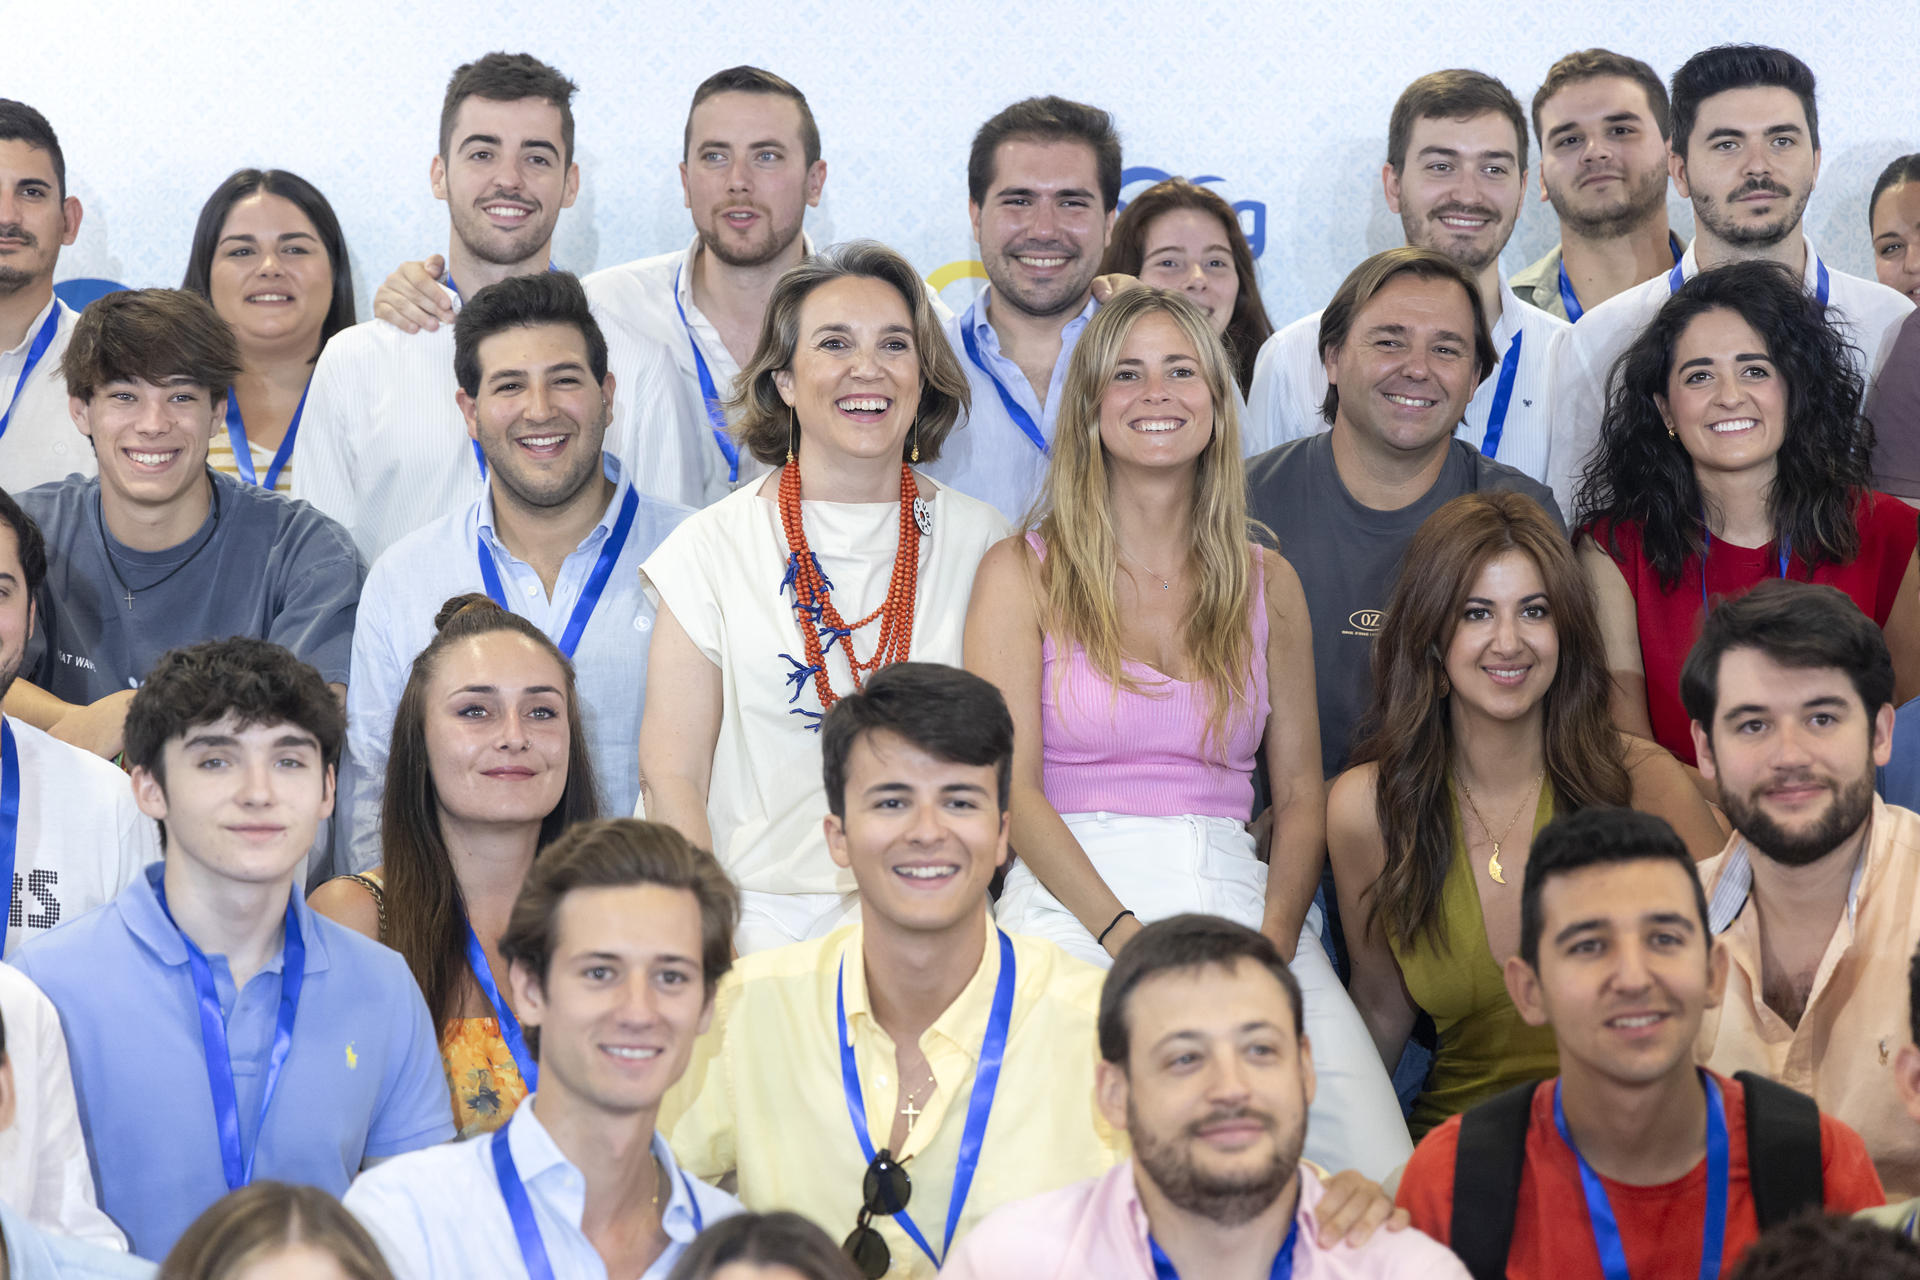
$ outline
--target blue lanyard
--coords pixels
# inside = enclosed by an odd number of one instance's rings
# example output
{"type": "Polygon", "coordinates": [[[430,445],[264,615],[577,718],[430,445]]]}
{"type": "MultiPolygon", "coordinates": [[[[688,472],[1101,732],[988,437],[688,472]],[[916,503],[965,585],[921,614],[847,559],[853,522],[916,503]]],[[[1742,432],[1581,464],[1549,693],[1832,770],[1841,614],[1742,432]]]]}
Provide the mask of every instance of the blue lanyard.
{"type": "Polygon", "coordinates": [[[676,309],[691,346],[706,412],[716,445],[728,462],[728,483],[736,483],[739,478],[739,461],[738,448],[732,439],[717,388],[699,343],[692,330],[679,296],[682,268],[676,267],[673,293],[676,309]]]}
{"type": "MultiPolygon", "coordinates": [[[[1715,1280],[1721,1271],[1728,1204],[1730,1159],[1728,1129],[1722,1097],[1716,1081],[1702,1073],[1708,1104],[1706,1154],[1708,1183],[1702,1234],[1702,1248],[1699,1274],[1702,1280],[1715,1280]]],[[[1570,1135],[1561,1101],[1560,1082],[1554,1082],[1554,1118],[1560,1135],[1577,1160],[1592,1231],[1606,1280],[1630,1280],[1623,1241],[1602,1180],[1581,1155],[1570,1135]]]]}
{"type": "Polygon", "coordinates": [[[492,974],[486,953],[470,922],[463,917],[469,966],[494,1012],[501,1034],[529,1094],[537,1089],[538,1064],[528,1050],[520,1024],[514,1012],[502,997],[492,974]]]}
{"type": "MultiPolygon", "coordinates": [[[[259,1120],[252,1150],[243,1150],[238,1105],[225,1020],[208,958],[184,931],[179,932],[188,954],[190,972],[198,1003],[204,1052],[219,1138],[225,1180],[231,1191],[251,1183],[255,1158],[264,1133],[267,1115],[290,1049],[304,976],[305,946],[292,892],[285,913],[280,1002],[259,1109],[259,1120]]],[[[169,922],[179,931],[168,907],[163,883],[155,883],[156,899],[169,922]]]]}
{"type": "Polygon", "coordinates": [[[61,306],[55,300],[46,319],[35,336],[26,356],[15,390],[4,414],[0,414],[0,437],[4,435],[10,423],[12,415],[33,371],[46,353],[57,331],[61,306]]]}
{"type": "MultiPolygon", "coordinates": [[[[1816,298],[1822,308],[1826,308],[1829,302],[1830,288],[1830,279],[1829,272],[1824,263],[1816,254],[1814,260],[1816,271],[1816,298]]],[[[1685,282],[1682,263],[1677,260],[1668,278],[1671,293],[1677,291],[1685,282]]]]}
{"type": "MultiPolygon", "coordinates": [[[[1711,535],[1702,512],[1701,529],[1703,540],[1700,574],[1703,617],[1710,612],[1707,589],[1707,569],[1711,548],[1711,535]]],[[[1778,576],[1784,581],[1787,577],[1790,554],[1790,542],[1783,539],[1777,556],[1778,576]]]]}
{"type": "Polygon", "coordinates": [[[237,396],[231,387],[228,392],[226,418],[230,443],[238,471],[245,484],[274,490],[278,479],[292,453],[310,386],[309,380],[282,441],[272,458],[264,483],[258,480],[237,396]]]}
{"type": "Polygon", "coordinates": [[[4,950],[5,936],[11,924],[12,900],[17,843],[21,785],[18,751],[10,723],[0,714],[0,950],[4,950]]]}
{"type": "Polygon", "coordinates": [[[1516,379],[1524,331],[1518,331],[1515,335],[1503,360],[1480,451],[1486,457],[1496,459],[1516,379]]]}
{"type": "MultiPolygon", "coordinates": [[[[1568,320],[1572,323],[1577,323],[1585,312],[1575,295],[1563,259],[1559,266],[1558,288],[1568,320]]],[[[1669,246],[1676,269],[1682,260],[1683,252],[1678,243],[1670,234],[1669,246]]],[[[1677,289],[1679,283],[1673,283],[1671,287],[1677,289]]]]}
{"type": "MultiPolygon", "coordinates": [[[[509,1140],[509,1125],[503,1125],[494,1132],[490,1145],[497,1180],[526,1269],[531,1280],[554,1280],[554,1272],[543,1243],[530,1199],[512,1158],[509,1140]]],[[[704,1218],[690,1180],[683,1169],[679,1174],[686,1190],[696,1237],[704,1228],[704,1218]]]]}
{"type": "MultiPolygon", "coordinates": [[[[563,633],[556,642],[561,651],[571,660],[629,536],[637,509],[637,491],[629,487],[613,527],[584,585],[563,633]]],[[[505,611],[514,612],[495,563],[484,541],[476,539],[478,563],[487,594],[505,611]]]]}
{"type": "MultiPolygon", "coordinates": [[[[948,1210],[943,1254],[950,1247],[980,1158],[984,1136],[996,1092],[1011,1019],[1015,980],[1015,957],[1010,937],[998,929],[1000,969],[961,1138],[948,1210]]],[[[836,1012],[844,1091],[851,1123],[869,1166],[876,1155],[868,1130],[863,1094],[846,1015],[843,956],[837,981],[836,1012]]],[[[904,1208],[892,1216],[938,1268],[942,1262],[942,1254],[937,1254],[904,1208]]]]}
{"type": "MultiPolygon", "coordinates": [[[[1297,1214],[1292,1221],[1285,1239],[1273,1261],[1270,1273],[1270,1280],[1291,1280],[1294,1264],[1294,1253],[1298,1232],[1297,1214]]],[[[1179,1273],[1157,1242],[1149,1234],[1148,1241],[1156,1280],[1180,1280],[1179,1273]]]]}
{"type": "Polygon", "coordinates": [[[1051,456],[1047,441],[1032,417],[982,359],[972,324],[963,322],[960,326],[964,349],[972,363],[992,382],[1005,409],[1016,425],[1044,456],[1051,456]]]}

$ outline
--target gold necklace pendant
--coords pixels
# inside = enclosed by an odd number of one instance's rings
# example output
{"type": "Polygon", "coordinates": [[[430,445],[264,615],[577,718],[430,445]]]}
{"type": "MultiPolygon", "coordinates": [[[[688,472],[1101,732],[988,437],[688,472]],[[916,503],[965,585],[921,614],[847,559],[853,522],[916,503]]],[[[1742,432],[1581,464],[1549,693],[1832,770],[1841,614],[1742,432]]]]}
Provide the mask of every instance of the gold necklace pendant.
{"type": "Polygon", "coordinates": [[[1507,883],[1503,876],[1498,842],[1494,842],[1492,854],[1489,859],[1487,869],[1492,880],[1497,884],[1503,885],[1507,883]]]}

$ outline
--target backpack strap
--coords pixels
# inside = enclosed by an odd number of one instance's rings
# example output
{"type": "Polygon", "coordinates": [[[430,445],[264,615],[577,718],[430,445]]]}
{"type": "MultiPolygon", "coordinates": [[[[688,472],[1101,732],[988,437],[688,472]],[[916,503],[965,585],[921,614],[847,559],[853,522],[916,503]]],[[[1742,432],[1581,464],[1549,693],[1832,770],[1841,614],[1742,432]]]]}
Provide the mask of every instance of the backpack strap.
{"type": "Polygon", "coordinates": [[[1532,1103],[1538,1083],[1530,1082],[1504,1092],[1462,1115],[1456,1151],[1449,1244],[1476,1280],[1504,1280],[1526,1157],[1526,1143],[1532,1103]]]}
{"type": "Polygon", "coordinates": [[[1824,1203],[1823,1156],[1818,1105],[1808,1096],[1756,1073],[1744,1070],[1734,1077],[1744,1087],[1749,1175],[1759,1228],[1763,1231],[1807,1209],[1820,1209],[1824,1203]]]}

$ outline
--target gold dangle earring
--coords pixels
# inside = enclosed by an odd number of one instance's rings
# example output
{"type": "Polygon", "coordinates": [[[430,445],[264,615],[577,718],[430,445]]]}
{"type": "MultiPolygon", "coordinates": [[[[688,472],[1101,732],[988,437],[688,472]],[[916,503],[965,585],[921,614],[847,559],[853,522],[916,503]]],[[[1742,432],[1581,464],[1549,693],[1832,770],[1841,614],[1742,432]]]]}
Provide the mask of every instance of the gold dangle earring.
{"type": "Polygon", "coordinates": [[[789,404],[790,423],[789,447],[787,453],[787,462],[790,466],[795,461],[797,446],[797,420],[794,413],[793,407],[789,404]]]}
{"type": "Polygon", "coordinates": [[[917,418],[910,428],[910,439],[911,445],[910,456],[912,464],[917,464],[920,459],[917,441],[917,418]]]}

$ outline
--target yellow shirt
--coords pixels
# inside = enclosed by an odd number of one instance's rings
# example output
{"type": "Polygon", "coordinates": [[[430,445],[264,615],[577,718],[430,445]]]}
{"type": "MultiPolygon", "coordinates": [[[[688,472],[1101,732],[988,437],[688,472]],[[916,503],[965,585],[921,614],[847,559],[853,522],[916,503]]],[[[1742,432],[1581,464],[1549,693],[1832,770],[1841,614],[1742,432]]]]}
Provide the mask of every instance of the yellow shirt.
{"type": "MultiPolygon", "coordinates": [[[[895,1046],[870,1012],[858,926],[821,938],[741,958],[718,988],[712,1028],[698,1043],[686,1073],[664,1101],[659,1123],[683,1169],[711,1181],[735,1171],[739,1199],[752,1210],[793,1209],[814,1220],[837,1242],[852,1230],[861,1207],[866,1158],[854,1133],[845,1098],[836,1029],[836,983],[844,957],[846,1014],[860,1076],[866,1120],[876,1149],[887,1145],[898,1100],[895,1046]]],[[[1016,978],[1012,1015],[997,1092],[956,1240],[999,1205],[1100,1174],[1127,1153],[1125,1138],[1102,1120],[1094,1104],[1095,1028],[1103,972],[1038,939],[1013,938],[1016,978]]],[[[1000,967],[998,938],[991,931],[976,975],[918,1042],[935,1076],[935,1089],[899,1154],[913,1183],[907,1211],[933,1248],[941,1251],[963,1127],[1000,967]]],[[[892,1250],[890,1277],[933,1278],[937,1267],[891,1217],[874,1220],[892,1250]]]]}
{"type": "Polygon", "coordinates": [[[1763,999],[1759,911],[1749,902],[1750,858],[1758,856],[1737,833],[1724,851],[1698,868],[1709,897],[1709,924],[1726,946],[1732,963],[1721,1006],[1707,1011],[1696,1046],[1696,1060],[1724,1076],[1750,1069],[1812,1096],[1821,1109],[1860,1133],[1890,1198],[1898,1200],[1920,1193],[1920,1128],[1907,1117],[1893,1079],[1893,1057],[1910,1038],[1908,965],[1920,940],[1920,816],[1875,797],[1868,835],[1846,907],[1815,973],[1810,999],[1796,1028],[1788,1025],[1763,999]]]}

